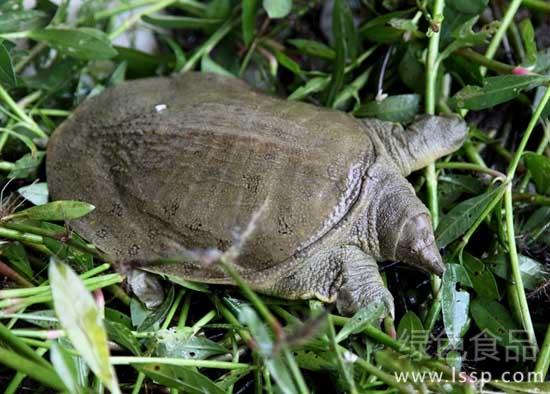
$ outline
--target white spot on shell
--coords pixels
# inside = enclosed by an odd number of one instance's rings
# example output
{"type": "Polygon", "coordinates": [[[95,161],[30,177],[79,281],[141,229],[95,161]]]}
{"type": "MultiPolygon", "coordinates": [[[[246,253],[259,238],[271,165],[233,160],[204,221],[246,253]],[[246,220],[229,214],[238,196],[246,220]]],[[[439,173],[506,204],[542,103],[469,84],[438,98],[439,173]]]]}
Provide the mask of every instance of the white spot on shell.
{"type": "Polygon", "coordinates": [[[155,111],[158,113],[162,113],[164,111],[168,108],[166,104],[157,104],[155,107],[155,111]]]}

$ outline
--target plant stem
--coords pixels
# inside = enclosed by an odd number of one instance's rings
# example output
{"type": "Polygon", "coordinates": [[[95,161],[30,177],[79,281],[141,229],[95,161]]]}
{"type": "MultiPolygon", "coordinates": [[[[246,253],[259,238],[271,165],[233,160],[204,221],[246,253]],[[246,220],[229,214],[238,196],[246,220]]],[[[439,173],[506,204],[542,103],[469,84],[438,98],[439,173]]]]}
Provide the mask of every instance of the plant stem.
{"type": "MultiPolygon", "coordinates": [[[[136,8],[139,8],[154,3],[158,0],[138,0],[132,2],[124,3],[116,7],[96,12],[93,16],[95,20],[99,20],[109,18],[118,15],[136,8]]],[[[83,22],[82,20],[78,22],[83,22]]]]}
{"type": "MultiPolygon", "coordinates": [[[[493,59],[500,44],[505,35],[507,30],[522,2],[522,0],[512,0],[509,5],[501,22],[497,31],[493,37],[485,53],[485,57],[489,59],[493,59]]],[[[483,67],[480,70],[483,76],[486,74],[487,68],[483,67]]]]}
{"type": "Polygon", "coordinates": [[[211,368],[231,370],[236,369],[246,369],[251,367],[247,364],[222,361],[204,360],[194,360],[178,358],[152,357],[142,357],[120,356],[111,356],[110,359],[112,365],[122,365],[145,364],[154,363],[170,365],[203,368],[211,368]]]}
{"type": "Polygon", "coordinates": [[[501,74],[511,74],[516,67],[508,64],[497,61],[487,57],[469,48],[460,48],[454,52],[454,53],[471,61],[476,64],[486,67],[486,68],[501,74]]]}
{"type": "Polygon", "coordinates": [[[508,168],[507,177],[511,180],[514,176],[522,155],[526,147],[528,141],[533,130],[537,124],[540,117],[546,105],[550,99],[550,88],[546,86],[546,90],[544,95],[539,102],[535,110],[525,131],[518,147],[514,155],[513,159],[508,168]]]}
{"type": "MultiPolygon", "coordinates": [[[[61,232],[37,227],[24,224],[4,222],[0,226],[5,228],[39,236],[53,239],[59,241],[59,239],[64,237],[65,231],[61,232]]],[[[94,256],[104,260],[108,260],[108,256],[98,250],[94,244],[80,243],[69,237],[69,239],[62,242],[80,251],[91,254],[94,256]]]]}
{"type": "Polygon", "coordinates": [[[543,382],[547,374],[550,364],[550,325],[548,325],[544,341],[537,359],[534,371],[541,374],[543,382]]]}
{"type": "MultiPolygon", "coordinates": [[[[58,391],[64,392],[66,389],[64,385],[52,368],[47,368],[19,355],[19,354],[1,347],[0,348],[0,363],[10,368],[25,374],[41,383],[58,391]]],[[[32,354],[44,362],[43,358],[32,352],[32,354]]]]}
{"type": "Polygon", "coordinates": [[[550,88],[547,87],[544,95],[538,104],[523,135],[519,145],[509,166],[507,174],[508,182],[505,194],[505,209],[506,229],[513,283],[518,301],[519,307],[516,313],[521,319],[522,325],[526,332],[532,347],[536,351],[538,347],[535,333],[531,318],[519,265],[519,259],[515,239],[512,197],[512,182],[517,168],[530,136],[550,98],[550,88]]]}
{"type": "MultiPolygon", "coordinates": [[[[15,168],[15,164],[10,162],[4,161],[0,161],[0,170],[5,171],[11,171],[15,168]]],[[[3,135],[7,135],[7,132],[6,134],[3,135]]]]}
{"type": "Polygon", "coordinates": [[[155,12],[167,7],[177,0],[164,0],[162,1],[158,1],[149,7],[140,11],[124,21],[118,28],[109,34],[109,39],[112,40],[124,32],[129,29],[135,24],[140,21],[141,17],[155,12]]]}
{"type": "MultiPolygon", "coordinates": [[[[437,98],[436,86],[438,70],[438,65],[439,47],[441,26],[443,19],[443,13],[445,5],[445,0],[434,0],[432,11],[431,24],[431,34],[428,47],[428,53],[426,61],[425,102],[425,112],[434,116],[436,108],[436,96],[437,98]]],[[[437,174],[435,168],[435,163],[432,162],[426,167],[425,172],[427,196],[427,205],[431,215],[433,229],[437,228],[439,221],[439,212],[437,174]]],[[[432,274],[431,277],[431,285],[435,300],[439,291],[441,284],[440,278],[432,274]]],[[[436,303],[436,307],[439,307],[440,303],[436,303]]]]}
{"type": "Polygon", "coordinates": [[[276,336],[278,337],[284,333],[279,322],[267,307],[261,299],[245,282],[226,259],[227,258],[222,258],[221,264],[226,271],[243,293],[247,299],[248,299],[271,328],[276,336]]]}
{"type": "Polygon", "coordinates": [[[43,131],[40,128],[31,117],[29,117],[19,105],[15,102],[4,88],[0,84],[0,100],[6,103],[7,106],[24,122],[31,132],[35,134],[39,138],[48,138],[47,134],[43,131]]]}
{"type": "Polygon", "coordinates": [[[510,181],[506,187],[506,191],[504,196],[505,206],[506,229],[510,259],[510,263],[512,274],[513,285],[517,297],[518,305],[516,312],[519,317],[526,332],[530,343],[536,353],[538,347],[536,337],[530,314],[520,269],[519,268],[519,259],[516,247],[514,226],[514,222],[512,200],[512,185],[510,181]]]}
{"type": "Polygon", "coordinates": [[[527,202],[531,204],[537,205],[550,206],[550,197],[548,196],[541,195],[537,194],[525,193],[513,193],[512,196],[513,201],[516,202],[520,201],[521,202],[527,202]]]}
{"type": "Polygon", "coordinates": [[[383,382],[387,384],[391,387],[395,387],[400,392],[404,394],[413,394],[417,392],[414,388],[407,385],[403,383],[398,382],[396,378],[390,374],[387,373],[376,367],[367,361],[363,359],[359,358],[356,362],[358,365],[370,374],[375,376],[383,382]]]}
{"type": "Polygon", "coordinates": [[[550,13],[550,4],[548,1],[536,0],[523,0],[522,3],[525,6],[532,9],[532,10],[546,12],[546,13],[550,13]]]}
{"type": "Polygon", "coordinates": [[[477,164],[462,162],[441,162],[436,164],[436,168],[440,169],[444,168],[449,169],[455,169],[468,170],[480,172],[488,174],[494,177],[502,180],[506,180],[506,175],[496,170],[491,169],[481,165],[477,164]]]}
{"type": "MultiPolygon", "coordinates": [[[[8,385],[4,392],[4,394],[16,394],[18,391],[19,386],[21,383],[27,376],[26,374],[21,372],[17,372],[8,385]]],[[[49,347],[44,347],[36,350],[36,353],[40,356],[42,356],[48,351],[49,347]]]]}
{"type": "Polygon", "coordinates": [[[197,49],[185,64],[180,72],[184,73],[193,69],[198,61],[205,55],[209,53],[240,21],[241,20],[236,19],[234,20],[229,20],[222,25],[215,33],[211,35],[208,39],[201,47],[197,49]]]}
{"type": "Polygon", "coordinates": [[[0,339],[2,343],[7,345],[16,352],[20,355],[25,357],[34,363],[38,364],[44,368],[52,369],[51,365],[45,361],[42,357],[38,356],[30,347],[22,342],[12,331],[2,324],[0,322],[0,339]]]}
{"type": "MultiPolygon", "coordinates": [[[[436,90],[437,74],[438,74],[437,60],[439,52],[439,47],[441,24],[443,17],[443,12],[445,4],[444,0],[435,0],[433,5],[431,27],[432,33],[429,41],[428,52],[426,63],[426,77],[425,86],[426,90],[425,105],[425,112],[432,115],[435,114],[437,93],[436,90]]],[[[436,228],[439,221],[439,212],[437,192],[437,178],[435,170],[435,165],[432,163],[427,166],[425,171],[428,200],[428,205],[432,218],[433,227],[436,228]]]]}
{"type": "Polygon", "coordinates": [[[287,347],[282,348],[282,352],[288,365],[300,393],[305,394],[309,394],[309,391],[294,357],[287,347]]]}
{"type": "Polygon", "coordinates": [[[347,370],[343,360],[340,348],[337,344],[335,331],[331,314],[327,318],[328,322],[327,323],[328,329],[329,347],[330,351],[334,353],[338,370],[347,386],[348,386],[346,392],[350,391],[349,392],[353,394],[358,393],[352,378],[350,378],[349,370],[347,370]]]}
{"type": "Polygon", "coordinates": [[[25,287],[33,287],[33,283],[29,282],[28,280],[18,273],[5,263],[1,261],[0,262],[0,275],[5,276],[5,277],[10,279],[16,283],[20,286],[25,287]]]}

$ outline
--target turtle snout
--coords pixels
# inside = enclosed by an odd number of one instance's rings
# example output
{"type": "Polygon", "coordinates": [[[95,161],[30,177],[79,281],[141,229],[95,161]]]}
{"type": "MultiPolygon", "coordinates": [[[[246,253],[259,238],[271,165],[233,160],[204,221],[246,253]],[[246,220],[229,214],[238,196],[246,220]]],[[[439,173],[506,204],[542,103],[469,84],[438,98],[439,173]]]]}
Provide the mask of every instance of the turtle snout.
{"type": "Polygon", "coordinates": [[[407,220],[401,232],[396,250],[396,259],[435,274],[441,275],[445,272],[445,267],[435,241],[429,216],[424,213],[407,220]]]}
{"type": "Polygon", "coordinates": [[[445,267],[442,260],[441,256],[438,250],[435,242],[430,245],[428,245],[423,248],[418,252],[417,259],[416,263],[422,268],[426,270],[439,276],[442,276],[445,271],[445,267]]]}

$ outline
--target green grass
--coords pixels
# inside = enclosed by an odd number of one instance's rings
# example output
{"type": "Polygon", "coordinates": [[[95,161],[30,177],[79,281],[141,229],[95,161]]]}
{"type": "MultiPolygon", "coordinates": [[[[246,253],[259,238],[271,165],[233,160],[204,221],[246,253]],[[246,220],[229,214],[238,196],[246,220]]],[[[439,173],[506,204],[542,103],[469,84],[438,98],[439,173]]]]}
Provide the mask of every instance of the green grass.
{"type": "MultiPolygon", "coordinates": [[[[306,1],[152,0],[117,1],[87,0],[73,21],[64,2],[60,7],[43,0],[31,10],[23,10],[17,1],[0,2],[0,172],[3,182],[0,228],[0,387],[7,392],[111,392],[266,393],[348,392],[355,393],[478,392],[484,384],[487,389],[506,392],[550,392],[547,376],[550,362],[550,274],[550,104],[550,49],[536,46],[543,42],[550,11],[547,1],[510,0],[500,12],[501,20],[490,20],[485,0],[436,0],[414,4],[388,0],[357,2],[335,1],[333,17],[320,24],[322,3],[306,1]],[[443,114],[454,112],[466,117],[470,127],[468,140],[459,151],[410,176],[410,181],[429,208],[448,269],[443,278],[432,278],[402,265],[384,267],[384,277],[396,300],[396,319],[380,318],[381,308],[374,304],[351,317],[340,316],[318,301],[291,302],[255,294],[235,275],[238,288],[165,283],[165,302],[152,312],[124,291],[123,276],[115,271],[108,257],[64,226],[61,220],[84,215],[92,208],[85,203],[47,203],[47,187],[43,164],[49,135],[86,97],[127,79],[183,72],[192,70],[234,75],[267,92],[382,120],[408,122],[420,113],[443,114]],[[153,32],[159,51],[154,55],[114,45],[113,40],[126,34],[132,39],[135,27],[153,32]],[[400,372],[431,372],[444,378],[400,381],[400,372]],[[480,383],[481,371],[490,372],[493,380],[480,383]],[[507,382],[512,376],[523,377],[524,382],[507,382]],[[547,381],[533,383],[533,373],[547,381]]],[[[504,3],[494,2],[493,11],[504,3]]]]}

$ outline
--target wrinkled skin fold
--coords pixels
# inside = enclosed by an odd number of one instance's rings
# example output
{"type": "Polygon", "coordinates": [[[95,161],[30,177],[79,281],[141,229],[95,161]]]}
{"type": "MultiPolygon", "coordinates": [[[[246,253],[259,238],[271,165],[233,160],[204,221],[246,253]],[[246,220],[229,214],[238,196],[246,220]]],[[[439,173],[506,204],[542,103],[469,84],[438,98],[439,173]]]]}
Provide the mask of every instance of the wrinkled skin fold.
{"type": "Polygon", "coordinates": [[[242,244],[232,265],[256,291],[292,299],[316,297],[326,302],[336,302],[341,312],[350,313],[373,301],[383,301],[392,312],[394,300],[382,283],[376,261],[391,259],[401,261],[440,275],[445,269],[435,242],[428,212],[404,176],[459,148],[466,137],[466,124],[457,117],[422,116],[406,129],[396,124],[369,119],[356,119],[344,113],[268,96],[251,89],[242,81],[212,74],[187,73],[169,78],[154,78],[125,82],[87,100],[55,132],[48,146],[47,173],[51,197],[56,200],[82,200],[97,206],[89,216],[69,222],[77,232],[106,252],[113,260],[138,266],[145,270],[200,282],[230,284],[230,280],[218,265],[185,258],[188,251],[214,248],[224,252],[235,243],[235,234],[247,228],[252,217],[263,207],[250,234],[242,244]]]}

